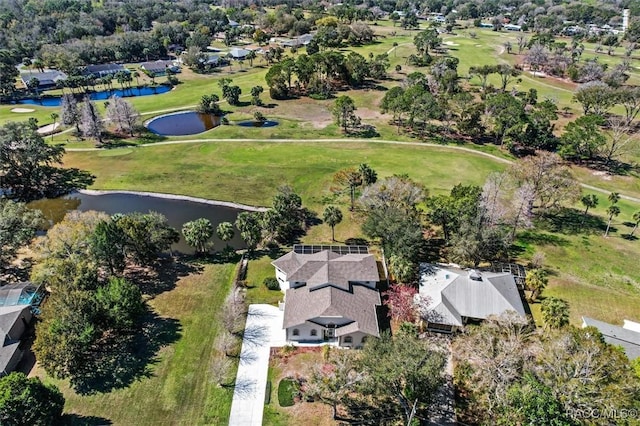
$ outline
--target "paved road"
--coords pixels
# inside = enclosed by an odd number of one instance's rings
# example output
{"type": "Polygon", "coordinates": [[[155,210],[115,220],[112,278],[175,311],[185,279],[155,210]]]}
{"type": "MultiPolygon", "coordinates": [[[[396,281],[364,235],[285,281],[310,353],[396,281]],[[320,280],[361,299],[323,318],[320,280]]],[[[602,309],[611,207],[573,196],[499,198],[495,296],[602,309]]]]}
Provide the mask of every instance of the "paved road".
{"type": "Polygon", "coordinates": [[[271,347],[280,347],[285,345],[285,332],[282,328],[283,320],[283,312],[274,306],[262,304],[253,304],[249,306],[236,380],[229,422],[229,426],[262,426],[269,358],[271,347]]]}

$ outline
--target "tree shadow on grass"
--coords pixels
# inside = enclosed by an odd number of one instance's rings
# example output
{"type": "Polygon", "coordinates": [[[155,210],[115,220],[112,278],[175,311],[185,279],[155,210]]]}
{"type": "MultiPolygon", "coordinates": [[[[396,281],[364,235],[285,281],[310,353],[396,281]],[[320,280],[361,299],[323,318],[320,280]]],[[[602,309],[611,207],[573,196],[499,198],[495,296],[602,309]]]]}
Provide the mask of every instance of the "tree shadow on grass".
{"type": "Polygon", "coordinates": [[[151,311],[147,311],[141,322],[141,327],[139,331],[126,335],[112,335],[106,336],[94,346],[91,358],[86,360],[84,370],[70,380],[70,384],[78,394],[85,395],[108,392],[117,389],[125,388],[135,381],[153,376],[151,366],[158,362],[157,353],[161,348],[177,341],[181,334],[181,326],[178,320],[170,318],[164,318],[151,311]]]}
{"type": "Polygon", "coordinates": [[[111,420],[105,418],[94,416],[85,416],[78,414],[64,414],[61,419],[54,424],[61,426],[98,426],[109,425],[113,424],[111,420]]]}
{"type": "Polygon", "coordinates": [[[173,289],[179,279],[188,275],[203,271],[203,266],[189,262],[167,257],[168,258],[161,258],[154,266],[154,268],[130,268],[126,274],[126,278],[135,283],[140,287],[142,293],[149,296],[154,297],[162,293],[173,289]]]}
{"type": "Polygon", "coordinates": [[[570,208],[560,208],[540,216],[536,222],[536,227],[542,230],[569,235],[581,234],[589,234],[602,233],[606,228],[606,223],[601,217],[590,215],[584,215],[582,211],[570,208]]]}
{"type": "Polygon", "coordinates": [[[557,235],[542,232],[530,231],[525,231],[518,234],[518,241],[524,244],[529,245],[544,245],[561,246],[565,246],[570,242],[564,238],[557,235]]]}

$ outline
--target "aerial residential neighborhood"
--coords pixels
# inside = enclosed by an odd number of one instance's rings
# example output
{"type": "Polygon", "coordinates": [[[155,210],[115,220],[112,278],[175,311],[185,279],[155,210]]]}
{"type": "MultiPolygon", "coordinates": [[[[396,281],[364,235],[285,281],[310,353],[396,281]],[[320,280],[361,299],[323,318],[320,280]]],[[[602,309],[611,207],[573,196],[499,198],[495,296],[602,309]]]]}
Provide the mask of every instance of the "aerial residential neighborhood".
{"type": "Polygon", "coordinates": [[[313,2],[186,0],[134,0],[89,2],[82,0],[0,0],[0,425],[459,425],[640,425],[640,74],[640,5],[634,1],[494,1],[462,0],[313,2]]]}

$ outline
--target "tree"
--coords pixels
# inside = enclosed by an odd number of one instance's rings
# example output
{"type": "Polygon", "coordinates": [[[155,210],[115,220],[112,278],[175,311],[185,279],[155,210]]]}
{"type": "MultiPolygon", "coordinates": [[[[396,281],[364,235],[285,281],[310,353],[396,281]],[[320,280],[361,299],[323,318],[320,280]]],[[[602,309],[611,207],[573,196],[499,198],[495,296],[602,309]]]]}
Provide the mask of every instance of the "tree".
{"type": "Polygon", "coordinates": [[[172,243],[178,243],[180,235],[175,229],[168,225],[166,217],[157,212],[141,213],[136,212],[123,215],[114,219],[124,234],[126,243],[125,248],[128,257],[138,264],[144,266],[151,265],[163,251],[170,249],[172,243]]]}
{"type": "Polygon", "coordinates": [[[94,230],[89,239],[91,248],[91,252],[99,264],[107,267],[111,274],[120,273],[125,269],[125,261],[126,255],[125,248],[126,240],[124,234],[115,221],[109,219],[98,222],[95,226],[94,230]]]}
{"type": "Polygon", "coordinates": [[[560,144],[558,152],[562,158],[572,160],[593,160],[598,154],[602,146],[606,143],[606,139],[600,130],[600,126],[603,120],[598,116],[592,115],[586,115],[580,117],[574,121],[567,124],[565,131],[560,138],[560,144]]]}
{"type": "Polygon", "coordinates": [[[521,71],[507,64],[500,64],[496,66],[496,73],[500,76],[501,82],[501,89],[504,93],[506,90],[508,83],[514,79],[512,78],[518,77],[521,73],[521,71]]]}
{"type": "Polygon", "coordinates": [[[137,321],[144,311],[145,307],[139,287],[122,278],[110,277],[106,285],[99,287],[95,295],[95,299],[98,310],[98,322],[102,322],[104,327],[115,330],[129,330],[133,329],[137,321]]]}
{"type": "Polygon", "coordinates": [[[537,300],[541,293],[548,284],[548,280],[546,272],[543,269],[538,268],[527,271],[525,281],[525,285],[531,293],[529,298],[530,302],[534,302],[537,300]]]}
{"type": "Polygon", "coordinates": [[[594,208],[597,206],[599,201],[597,196],[594,194],[588,194],[581,197],[580,201],[585,208],[585,210],[583,214],[584,218],[583,217],[583,222],[587,215],[590,208],[594,208]]]}
{"type": "Polygon", "coordinates": [[[424,57],[428,56],[429,52],[429,49],[433,49],[440,45],[441,41],[442,41],[438,34],[437,29],[432,28],[421,31],[414,38],[414,44],[419,54],[424,57]]]}
{"type": "Polygon", "coordinates": [[[341,95],[335,102],[331,110],[334,117],[334,120],[337,125],[342,127],[344,133],[348,133],[350,128],[359,125],[359,117],[355,114],[356,108],[353,99],[345,95],[341,95]]]}
{"type": "Polygon", "coordinates": [[[484,65],[480,66],[471,66],[469,69],[469,74],[472,76],[477,76],[480,78],[482,91],[486,91],[488,77],[492,74],[497,72],[497,69],[495,65],[484,65]]]}
{"type": "Polygon", "coordinates": [[[359,165],[358,170],[362,177],[363,186],[367,186],[376,183],[377,179],[377,174],[375,170],[371,168],[368,164],[364,163],[359,165]]]}
{"type": "Polygon", "coordinates": [[[580,85],[574,94],[573,99],[581,104],[585,115],[587,115],[591,113],[598,116],[603,116],[615,103],[615,94],[614,90],[604,83],[599,81],[593,81],[580,85]]]}
{"type": "Polygon", "coordinates": [[[240,87],[235,85],[229,85],[223,87],[223,98],[227,100],[230,105],[239,105],[240,96],[242,92],[240,87]]]}
{"type": "Polygon", "coordinates": [[[351,204],[350,205],[350,210],[353,211],[355,207],[355,198],[356,188],[362,185],[362,175],[359,170],[352,167],[338,171],[333,177],[333,181],[343,187],[347,187],[349,191],[351,204]]]}
{"type": "Polygon", "coordinates": [[[217,116],[223,115],[221,109],[218,103],[220,98],[214,94],[209,95],[203,95],[197,107],[197,112],[204,114],[209,114],[217,116]]]}
{"type": "Polygon", "coordinates": [[[55,168],[54,164],[61,164],[64,151],[64,147],[47,145],[37,130],[37,124],[33,119],[25,122],[9,122],[0,128],[0,187],[4,192],[5,197],[21,201],[29,201],[44,197],[56,197],[77,188],[84,188],[93,182],[93,175],[74,169],[55,168]]]}
{"type": "Polygon", "coordinates": [[[0,199],[0,270],[6,266],[9,266],[14,259],[18,250],[32,240],[35,235],[36,230],[42,225],[43,219],[41,211],[29,209],[24,203],[18,203],[10,200],[0,199]]]}
{"type": "Polygon", "coordinates": [[[240,236],[244,241],[250,252],[254,250],[260,242],[262,229],[261,228],[259,214],[252,212],[242,212],[238,214],[235,224],[240,233],[240,236]]]}
{"type": "Polygon", "coordinates": [[[607,213],[608,217],[607,226],[604,236],[608,237],[610,229],[611,224],[613,217],[617,217],[620,213],[621,211],[620,209],[617,205],[613,204],[607,208],[607,213]]]}
{"type": "Polygon", "coordinates": [[[509,168],[508,173],[514,181],[517,186],[530,185],[535,195],[532,209],[546,210],[557,207],[563,203],[570,203],[579,199],[580,189],[567,167],[563,164],[558,155],[540,150],[535,156],[529,156],[509,168]]]}
{"type": "Polygon", "coordinates": [[[65,126],[69,126],[73,125],[76,126],[76,131],[80,134],[80,113],[78,109],[77,101],[73,95],[68,93],[62,95],[61,102],[61,117],[62,122],[65,126]]]}
{"type": "Polygon", "coordinates": [[[58,388],[53,385],[44,385],[38,377],[28,378],[25,374],[18,372],[13,372],[0,379],[0,424],[10,426],[46,426],[57,423],[61,417],[65,400],[63,395],[58,388]]]}
{"type": "Polygon", "coordinates": [[[112,122],[116,124],[118,130],[126,132],[132,137],[134,136],[134,131],[139,123],[140,115],[137,110],[133,107],[131,103],[117,96],[112,96],[109,101],[106,111],[107,118],[112,122]]]}
{"type": "Polygon", "coordinates": [[[524,61],[529,64],[531,68],[534,72],[534,77],[536,71],[538,71],[549,63],[549,58],[548,53],[545,47],[541,44],[537,42],[530,47],[525,56],[524,61]]]}
{"type": "Polygon", "coordinates": [[[368,340],[358,364],[359,368],[366,376],[362,389],[373,399],[373,406],[389,414],[393,413],[403,417],[406,423],[413,417],[413,406],[420,417],[424,417],[428,408],[434,397],[435,393],[443,382],[443,374],[446,361],[444,351],[438,349],[413,335],[405,334],[392,338],[388,333],[383,333],[380,338],[368,340]]]}
{"type": "Polygon", "coordinates": [[[382,294],[385,299],[385,304],[388,309],[388,316],[399,324],[407,322],[412,323],[416,322],[417,312],[415,298],[418,293],[417,289],[413,286],[398,284],[392,284],[387,291],[383,292],[382,294]]]}
{"type": "Polygon", "coordinates": [[[94,103],[86,96],[80,108],[81,119],[79,127],[84,137],[95,138],[101,145],[103,140],[102,138],[104,129],[102,118],[94,103]]]}
{"type": "Polygon", "coordinates": [[[506,93],[500,93],[489,98],[486,103],[487,108],[494,124],[494,131],[496,138],[496,142],[503,146],[506,135],[520,133],[526,122],[524,106],[521,101],[510,94],[506,93]]]}
{"type": "Polygon", "coordinates": [[[213,226],[209,220],[205,218],[202,218],[187,222],[183,225],[182,232],[186,242],[188,244],[196,249],[196,253],[206,253],[208,249],[211,245],[210,240],[214,233],[213,226]]]}
{"type": "Polygon", "coordinates": [[[327,206],[323,213],[323,218],[324,222],[328,224],[331,228],[332,232],[332,241],[335,241],[335,226],[342,222],[343,217],[340,209],[334,206],[327,206]]]}
{"type": "Polygon", "coordinates": [[[222,222],[218,224],[216,229],[216,233],[219,239],[228,244],[229,240],[233,239],[235,233],[233,228],[233,224],[230,222],[222,222]]]}
{"type": "Polygon", "coordinates": [[[253,105],[260,106],[263,104],[262,99],[261,101],[260,96],[264,90],[264,88],[263,87],[258,85],[251,88],[251,94],[252,98],[251,102],[253,105]]]}
{"type": "Polygon", "coordinates": [[[554,297],[547,297],[542,301],[541,308],[542,317],[545,324],[545,328],[549,328],[556,329],[564,327],[569,324],[569,305],[565,300],[554,297]]]}
{"type": "Polygon", "coordinates": [[[640,211],[637,211],[633,213],[632,217],[633,223],[634,221],[634,226],[630,234],[631,237],[633,237],[635,232],[640,224],[640,211]]]}
{"type": "Polygon", "coordinates": [[[301,235],[304,232],[303,227],[306,215],[305,211],[302,206],[302,201],[300,196],[290,187],[285,185],[280,187],[273,199],[272,218],[275,225],[275,238],[280,242],[290,242],[301,235]]]}

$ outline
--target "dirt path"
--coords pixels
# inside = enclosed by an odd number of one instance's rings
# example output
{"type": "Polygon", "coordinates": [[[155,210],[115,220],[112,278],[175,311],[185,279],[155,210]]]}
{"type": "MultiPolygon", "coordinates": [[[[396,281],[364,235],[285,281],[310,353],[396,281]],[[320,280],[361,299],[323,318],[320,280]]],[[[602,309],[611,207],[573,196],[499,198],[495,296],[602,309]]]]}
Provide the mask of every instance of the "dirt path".
{"type": "MultiPolygon", "coordinates": [[[[498,162],[505,164],[513,164],[513,161],[491,154],[471,149],[466,147],[442,145],[430,143],[394,141],[388,140],[352,139],[339,138],[327,139],[254,139],[248,138],[226,139],[210,139],[200,139],[160,142],[149,144],[138,145],[145,148],[163,145],[226,142],[254,142],[277,143],[308,143],[312,144],[333,143],[339,143],[343,144],[354,143],[367,143],[380,144],[399,145],[423,147],[446,149],[465,152],[486,157],[498,162]]],[[[584,188],[605,194],[609,194],[612,191],[583,183],[579,184],[584,188]]],[[[105,150],[102,148],[70,148],[66,151],[73,152],[88,152],[105,150]]],[[[640,203],[640,198],[630,196],[621,194],[621,198],[636,203],[640,203]]]]}

